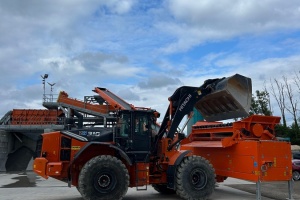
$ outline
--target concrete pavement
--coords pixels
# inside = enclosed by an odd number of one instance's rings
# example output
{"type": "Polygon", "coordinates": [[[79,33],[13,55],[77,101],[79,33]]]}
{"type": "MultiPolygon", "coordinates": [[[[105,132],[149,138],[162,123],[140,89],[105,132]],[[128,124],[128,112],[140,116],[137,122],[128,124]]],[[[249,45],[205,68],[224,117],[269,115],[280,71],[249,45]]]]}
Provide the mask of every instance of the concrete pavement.
{"type": "MultiPolygon", "coordinates": [[[[81,196],[75,187],[69,188],[66,183],[58,181],[54,179],[50,178],[46,180],[40,177],[37,177],[33,172],[29,172],[26,174],[0,174],[0,199],[3,200],[82,200],[81,196]]],[[[210,198],[210,200],[251,200],[255,199],[255,195],[253,194],[229,187],[230,184],[246,184],[244,185],[255,184],[251,182],[228,178],[224,183],[218,184],[214,193],[210,198]]],[[[139,199],[148,200],[162,199],[167,200],[178,200],[182,199],[175,195],[162,195],[157,192],[149,185],[147,191],[136,191],[136,188],[130,188],[123,200],[141,200],[139,199]]],[[[271,200],[271,198],[262,197],[263,200],[271,200]]]]}

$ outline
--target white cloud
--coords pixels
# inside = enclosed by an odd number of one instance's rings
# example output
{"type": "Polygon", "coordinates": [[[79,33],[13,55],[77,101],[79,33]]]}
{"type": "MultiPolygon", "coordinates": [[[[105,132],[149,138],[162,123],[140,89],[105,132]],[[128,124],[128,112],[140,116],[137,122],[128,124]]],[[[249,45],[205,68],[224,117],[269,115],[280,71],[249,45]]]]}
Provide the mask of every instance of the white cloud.
{"type": "Polygon", "coordinates": [[[108,79],[109,77],[118,78],[133,77],[143,72],[143,69],[139,67],[137,67],[126,65],[116,62],[105,62],[100,68],[104,71],[108,79]]]}
{"type": "Polygon", "coordinates": [[[49,66],[51,68],[51,72],[63,73],[67,73],[66,72],[71,75],[74,75],[79,74],[85,72],[85,68],[83,67],[79,61],[72,61],[68,59],[70,58],[64,57],[52,57],[54,58],[47,57],[49,58],[41,59],[40,61],[41,65],[45,66],[49,66]]]}
{"type": "Polygon", "coordinates": [[[160,88],[170,86],[177,86],[182,84],[182,83],[178,78],[174,78],[164,75],[156,75],[158,76],[150,77],[149,76],[148,80],[140,82],[138,85],[141,89],[149,89],[160,88]]]}
{"type": "Polygon", "coordinates": [[[300,9],[300,2],[296,0],[293,0],[286,2],[280,0],[270,1],[271,0],[254,1],[240,0],[233,2],[229,0],[219,1],[201,0],[203,1],[183,0],[167,0],[169,12],[174,16],[175,20],[166,21],[161,23],[160,27],[164,29],[176,38],[176,41],[162,49],[164,52],[169,53],[181,51],[185,51],[195,46],[208,41],[212,41],[225,40],[229,38],[240,36],[247,34],[263,34],[275,31],[293,30],[300,28],[300,9]]]}
{"type": "MultiPolygon", "coordinates": [[[[121,88],[117,93],[119,97],[123,98],[121,99],[126,99],[130,105],[131,104],[133,104],[130,102],[136,101],[140,101],[141,99],[141,97],[137,94],[135,90],[130,88],[121,88]]],[[[139,105],[134,105],[137,106],[139,105]]]]}
{"type": "Polygon", "coordinates": [[[299,40],[298,33],[300,26],[300,4],[297,0],[283,1],[245,1],[239,0],[234,3],[230,0],[216,1],[203,0],[199,1],[183,0],[149,1],[124,0],[58,1],[60,0],[38,2],[29,0],[21,1],[0,1],[0,97],[3,103],[0,112],[0,117],[10,108],[33,108],[41,102],[42,88],[40,74],[49,73],[47,81],[56,83],[54,89],[56,93],[63,89],[72,97],[82,99],[84,95],[94,95],[91,91],[95,86],[106,87],[135,105],[155,108],[164,114],[168,102],[167,98],[181,85],[199,86],[207,79],[233,75],[237,72],[252,78],[254,89],[260,89],[264,81],[285,74],[289,75],[294,69],[299,69],[299,40]],[[231,44],[222,44],[232,39],[236,41],[231,44]],[[270,36],[274,37],[276,41],[267,40],[270,36]]]}
{"type": "Polygon", "coordinates": [[[112,0],[108,1],[104,1],[112,11],[118,14],[123,14],[127,12],[131,9],[135,2],[134,0],[121,0],[123,1],[115,0],[112,0]]]}
{"type": "Polygon", "coordinates": [[[300,4],[298,0],[293,0],[286,2],[279,0],[266,0],[256,1],[238,0],[234,2],[228,0],[218,1],[202,0],[204,1],[182,0],[173,0],[168,2],[171,13],[177,18],[188,24],[202,28],[213,27],[226,30],[233,29],[234,30],[238,30],[243,27],[244,29],[238,32],[250,31],[253,32],[258,32],[275,28],[286,27],[293,28],[299,28],[300,24],[298,19],[300,14],[300,4]]]}
{"type": "Polygon", "coordinates": [[[216,62],[216,66],[223,67],[230,67],[243,66],[246,62],[245,58],[243,58],[238,55],[232,55],[228,58],[227,58],[220,60],[216,62]]]}

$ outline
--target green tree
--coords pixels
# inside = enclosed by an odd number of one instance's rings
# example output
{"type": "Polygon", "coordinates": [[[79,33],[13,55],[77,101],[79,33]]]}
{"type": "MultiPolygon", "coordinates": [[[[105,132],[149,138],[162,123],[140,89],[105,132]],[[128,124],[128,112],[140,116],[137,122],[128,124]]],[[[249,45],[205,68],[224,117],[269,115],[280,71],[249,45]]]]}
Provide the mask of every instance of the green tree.
{"type": "Polygon", "coordinates": [[[295,128],[294,124],[290,126],[285,126],[282,124],[277,124],[275,127],[276,138],[277,137],[289,138],[292,145],[300,145],[300,140],[296,137],[297,129],[298,128],[295,128]]]}
{"type": "Polygon", "coordinates": [[[250,110],[249,114],[251,115],[258,114],[262,115],[271,116],[272,114],[271,110],[270,109],[269,103],[270,99],[269,94],[266,90],[262,91],[256,90],[256,96],[252,95],[252,98],[250,110]]]}

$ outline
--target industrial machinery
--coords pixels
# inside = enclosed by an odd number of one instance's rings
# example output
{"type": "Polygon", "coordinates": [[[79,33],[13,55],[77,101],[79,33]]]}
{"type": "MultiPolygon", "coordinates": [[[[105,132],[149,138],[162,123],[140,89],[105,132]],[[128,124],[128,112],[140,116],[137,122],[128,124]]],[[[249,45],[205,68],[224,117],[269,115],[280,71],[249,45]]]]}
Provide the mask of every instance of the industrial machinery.
{"type": "Polygon", "coordinates": [[[45,178],[51,177],[65,182],[76,187],[85,200],[122,199],[129,187],[135,187],[139,190],[146,190],[148,185],[152,185],[158,192],[166,194],[176,193],[184,199],[193,200],[205,200],[213,193],[216,182],[223,182],[228,176],[248,180],[256,181],[259,187],[260,181],[290,181],[292,173],[290,143],[276,140],[274,127],[279,121],[280,117],[253,116],[231,123],[213,122],[215,121],[247,116],[250,109],[252,90],[251,79],[237,74],[228,78],[212,79],[206,80],[202,86],[198,87],[183,86],[177,89],[169,99],[170,103],[159,129],[157,131],[156,119],[160,116],[157,111],[147,108],[138,108],[131,106],[122,106],[117,101],[116,112],[117,122],[111,127],[95,127],[57,131],[43,134],[40,139],[37,148],[38,157],[34,160],[33,168],[36,173],[45,178]],[[178,126],[186,115],[190,116],[194,107],[202,114],[206,121],[196,123],[193,127],[191,132],[187,137],[178,126]]]}
{"type": "MultiPolygon", "coordinates": [[[[100,95],[106,95],[107,98],[116,96],[103,88],[95,88],[94,92],[98,94],[90,96],[84,96],[84,101],[71,98],[62,90],[58,96],[51,94],[43,96],[43,106],[47,109],[14,109],[6,113],[0,120],[0,172],[17,172],[27,170],[25,169],[32,170],[32,165],[29,164],[35,155],[36,143],[41,133],[52,131],[57,131],[72,128],[82,128],[83,124],[86,126],[94,126],[96,125],[111,126],[116,120],[115,116],[111,116],[109,113],[115,110],[116,103],[112,101],[104,101],[100,95]]],[[[123,100],[115,97],[114,100],[118,100],[121,104],[123,100]]],[[[122,105],[126,105],[123,101],[122,105]]]]}
{"type": "Polygon", "coordinates": [[[38,139],[40,134],[51,131],[57,131],[76,128],[81,128],[90,126],[112,126],[116,121],[116,117],[109,114],[117,109],[134,109],[134,106],[126,102],[105,88],[98,88],[98,87],[93,90],[96,94],[91,96],[84,96],[83,100],[71,98],[69,96],[65,91],[61,91],[59,95],[47,94],[43,94],[43,106],[47,109],[14,109],[6,113],[0,120],[0,172],[17,172],[27,170],[32,170],[32,166],[30,162],[35,156],[36,142],[38,139]]]}

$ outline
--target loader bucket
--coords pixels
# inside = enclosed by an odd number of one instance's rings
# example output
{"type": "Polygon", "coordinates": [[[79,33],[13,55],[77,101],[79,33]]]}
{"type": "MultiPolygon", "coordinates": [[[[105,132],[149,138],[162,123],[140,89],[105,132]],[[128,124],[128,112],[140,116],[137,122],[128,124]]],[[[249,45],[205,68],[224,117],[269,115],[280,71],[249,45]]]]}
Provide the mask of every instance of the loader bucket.
{"type": "Polygon", "coordinates": [[[196,103],[195,107],[203,116],[207,121],[216,121],[249,116],[248,115],[250,110],[252,95],[252,88],[251,79],[238,74],[236,74],[230,77],[225,78],[216,84],[214,88],[213,92],[205,96],[200,100],[196,103]]]}

